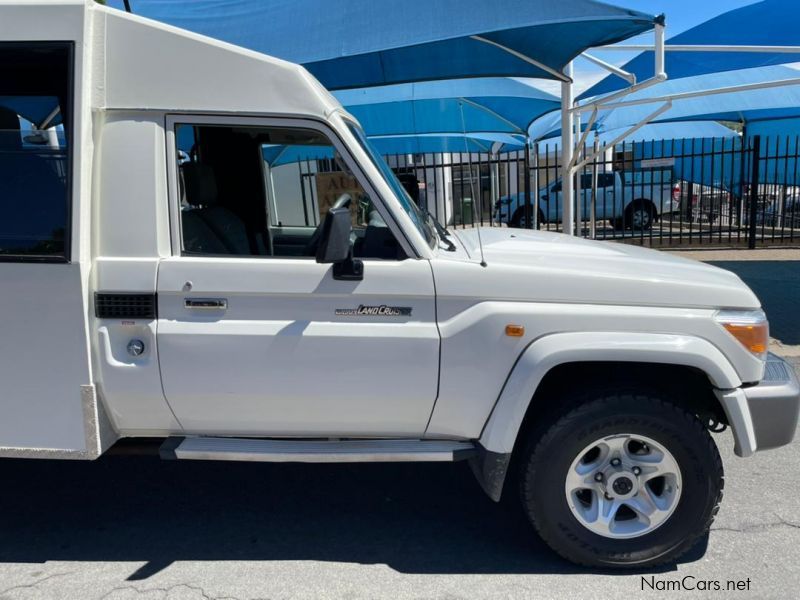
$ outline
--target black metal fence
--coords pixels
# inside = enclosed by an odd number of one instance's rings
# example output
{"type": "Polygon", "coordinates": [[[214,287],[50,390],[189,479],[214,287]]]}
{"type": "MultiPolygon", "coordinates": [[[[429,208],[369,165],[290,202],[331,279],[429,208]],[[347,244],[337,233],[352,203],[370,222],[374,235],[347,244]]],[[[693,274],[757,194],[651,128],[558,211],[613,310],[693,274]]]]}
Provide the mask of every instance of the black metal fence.
{"type": "MultiPolygon", "coordinates": [[[[649,246],[700,245],[749,246],[800,243],[800,139],[796,137],[752,137],[736,138],[661,140],[585,148],[574,181],[573,209],[574,231],[585,237],[616,240],[649,246]]],[[[560,153],[558,147],[541,143],[530,150],[491,155],[486,153],[387,155],[386,160],[412,192],[418,191],[419,203],[443,223],[453,227],[492,226],[534,228],[561,232],[564,206],[560,177],[560,153]]]]}

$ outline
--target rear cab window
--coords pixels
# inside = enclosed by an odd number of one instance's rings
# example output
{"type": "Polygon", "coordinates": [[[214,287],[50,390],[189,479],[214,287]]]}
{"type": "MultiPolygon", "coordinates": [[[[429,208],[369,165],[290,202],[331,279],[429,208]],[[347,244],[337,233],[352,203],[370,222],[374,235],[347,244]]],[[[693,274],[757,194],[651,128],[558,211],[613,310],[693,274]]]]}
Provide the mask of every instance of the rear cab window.
{"type": "Polygon", "coordinates": [[[71,99],[72,43],[21,43],[1,42],[0,47],[0,260],[69,261],[71,99]]]}

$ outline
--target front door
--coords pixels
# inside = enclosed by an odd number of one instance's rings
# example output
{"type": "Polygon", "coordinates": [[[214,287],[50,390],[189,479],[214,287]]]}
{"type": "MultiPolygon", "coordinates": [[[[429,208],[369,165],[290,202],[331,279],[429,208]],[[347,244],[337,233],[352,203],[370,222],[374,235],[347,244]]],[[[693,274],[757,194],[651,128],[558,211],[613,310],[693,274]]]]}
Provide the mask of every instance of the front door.
{"type": "Polygon", "coordinates": [[[177,145],[175,200],[176,234],[181,240],[172,257],[161,262],[158,278],[158,345],[165,396],[186,432],[237,435],[352,436],[419,436],[423,433],[437,394],[439,344],[432,273],[427,261],[406,256],[368,193],[361,175],[350,170],[354,165],[335,138],[319,125],[290,126],[274,121],[223,123],[188,118],[167,124],[177,145]],[[363,281],[334,280],[332,266],[315,263],[315,231],[329,207],[337,201],[351,206],[354,254],[365,262],[363,281]]]}

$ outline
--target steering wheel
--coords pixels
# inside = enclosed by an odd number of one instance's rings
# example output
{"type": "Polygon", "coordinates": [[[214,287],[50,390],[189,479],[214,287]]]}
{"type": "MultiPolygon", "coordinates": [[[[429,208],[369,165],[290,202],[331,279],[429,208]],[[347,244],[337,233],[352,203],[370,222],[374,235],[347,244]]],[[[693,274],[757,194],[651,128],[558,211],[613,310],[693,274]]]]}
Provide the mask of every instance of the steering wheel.
{"type": "MultiPolygon", "coordinates": [[[[306,245],[304,251],[304,256],[315,256],[316,252],[321,236],[324,220],[319,223],[319,224],[306,245]]],[[[349,208],[352,202],[352,197],[347,193],[342,193],[331,207],[331,209],[340,208],[344,207],[349,208]]]]}

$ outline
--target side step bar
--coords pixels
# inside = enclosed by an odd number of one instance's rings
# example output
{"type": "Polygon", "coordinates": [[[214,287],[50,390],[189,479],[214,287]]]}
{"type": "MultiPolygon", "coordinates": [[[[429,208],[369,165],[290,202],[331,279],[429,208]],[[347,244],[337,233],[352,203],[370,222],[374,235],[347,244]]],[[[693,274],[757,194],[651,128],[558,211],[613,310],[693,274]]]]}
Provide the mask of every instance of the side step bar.
{"type": "Polygon", "coordinates": [[[263,439],[209,437],[171,437],[164,442],[159,452],[162,459],[173,460],[213,460],[267,462],[342,463],[363,462],[450,462],[467,459],[475,454],[475,446],[470,442],[439,440],[313,440],[263,439]]]}

